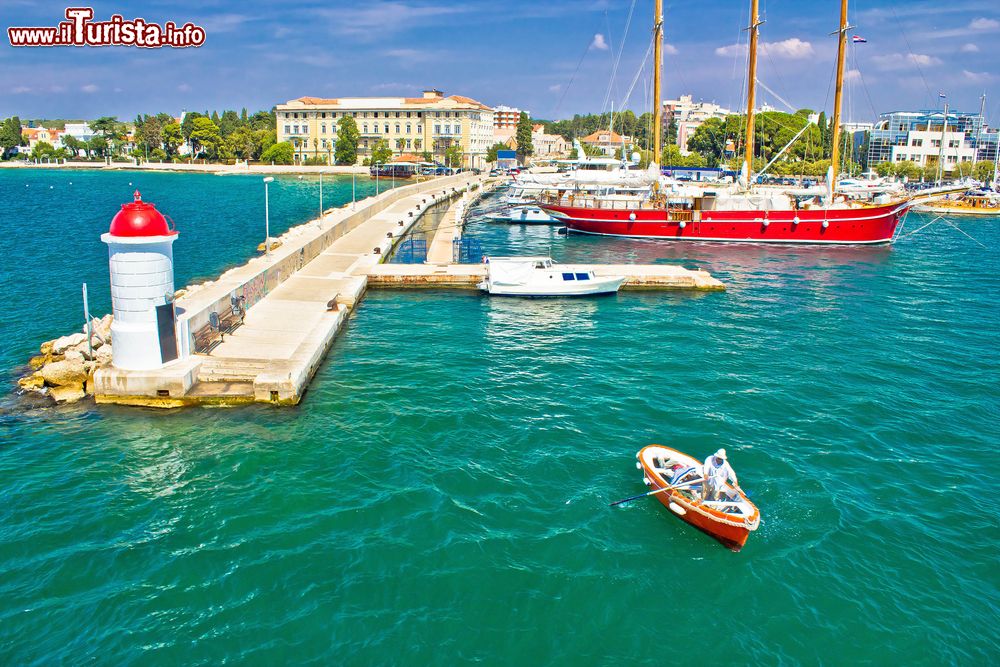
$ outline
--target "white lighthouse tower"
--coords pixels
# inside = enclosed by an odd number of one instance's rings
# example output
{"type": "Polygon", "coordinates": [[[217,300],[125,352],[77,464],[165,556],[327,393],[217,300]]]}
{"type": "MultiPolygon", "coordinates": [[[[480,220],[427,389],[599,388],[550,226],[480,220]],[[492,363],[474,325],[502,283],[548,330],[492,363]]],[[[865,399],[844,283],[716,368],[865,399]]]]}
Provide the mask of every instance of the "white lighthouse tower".
{"type": "Polygon", "coordinates": [[[146,370],[157,369],[178,358],[178,352],[173,299],[173,272],[172,245],[179,234],[154,205],[142,201],[140,193],[136,189],[133,202],[124,204],[112,220],[109,232],[102,235],[101,240],[108,244],[113,312],[112,337],[113,366],[123,370],[146,370]]]}

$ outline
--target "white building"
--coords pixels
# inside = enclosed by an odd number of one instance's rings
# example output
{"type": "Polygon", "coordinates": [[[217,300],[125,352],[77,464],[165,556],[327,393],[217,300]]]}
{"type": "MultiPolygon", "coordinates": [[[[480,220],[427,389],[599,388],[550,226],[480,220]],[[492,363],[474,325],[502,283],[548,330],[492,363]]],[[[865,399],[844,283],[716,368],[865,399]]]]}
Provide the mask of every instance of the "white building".
{"type": "Polygon", "coordinates": [[[710,118],[724,118],[733,112],[713,102],[693,101],[692,95],[682,95],[679,99],[663,101],[664,121],[666,127],[672,120],[676,122],[678,131],[677,144],[683,154],[691,153],[687,147],[688,141],[698,127],[710,118]]]}
{"type": "Polygon", "coordinates": [[[951,172],[959,163],[996,159],[999,134],[985,126],[984,119],[977,113],[949,111],[946,123],[942,111],[926,111],[915,112],[899,111],[881,114],[878,122],[871,131],[868,152],[868,163],[870,167],[881,162],[889,161],[893,163],[911,161],[921,166],[937,165],[939,159],[943,159],[943,172],[951,172]]]}
{"type": "MultiPolygon", "coordinates": [[[[521,109],[501,105],[493,108],[494,114],[494,126],[497,130],[512,129],[516,128],[520,117],[521,109]]],[[[530,118],[530,113],[526,111],[525,112],[530,118]]]]}
{"type": "Polygon", "coordinates": [[[358,149],[359,158],[369,154],[379,140],[385,140],[394,154],[430,152],[439,160],[443,159],[446,149],[456,144],[461,146],[464,167],[481,167],[485,165],[485,155],[493,140],[494,112],[490,107],[468,97],[453,95],[445,97],[440,90],[425,90],[422,97],[363,97],[327,98],[302,97],[276,106],[278,142],[292,142],[297,162],[312,158],[330,160],[335,149],[339,121],[346,116],[354,117],[360,134],[358,149]]]}

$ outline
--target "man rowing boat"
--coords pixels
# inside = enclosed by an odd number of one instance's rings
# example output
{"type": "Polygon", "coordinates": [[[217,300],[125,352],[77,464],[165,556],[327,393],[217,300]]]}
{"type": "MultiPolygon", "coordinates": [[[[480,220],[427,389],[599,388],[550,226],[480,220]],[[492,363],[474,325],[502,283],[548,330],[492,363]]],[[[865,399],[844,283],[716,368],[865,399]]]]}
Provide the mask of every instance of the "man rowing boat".
{"type": "Polygon", "coordinates": [[[727,481],[731,479],[734,487],[739,488],[737,477],[733,469],[728,462],[725,449],[721,447],[716,453],[708,457],[705,461],[702,470],[704,481],[702,489],[702,495],[704,500],[717,500],[727,481]]]}

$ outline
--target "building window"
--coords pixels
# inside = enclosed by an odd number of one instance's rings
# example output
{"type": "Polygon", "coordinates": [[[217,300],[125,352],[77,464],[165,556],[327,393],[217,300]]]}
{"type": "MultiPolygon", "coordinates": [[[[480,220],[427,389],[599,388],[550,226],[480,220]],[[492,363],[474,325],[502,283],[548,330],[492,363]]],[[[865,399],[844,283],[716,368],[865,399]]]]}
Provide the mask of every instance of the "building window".
{"type": "Polygon", "coordinates": [[[368,126],[367,124],[363,124],[363,127],[362,132],[365,134],[369,133],[368,132],[368,126]]]}
{"type": "Polygon", "coordinates": [[[950,140],[949,143],[949,147],[952,148],[957,148],[959,144],[960,143],[956,140],[950,140]]]}
{"type": "Polygon", "coordinates": [[[389,134],[390,130],[390,127],[388,123],[387,122],[384,126],[385,134],[389,134]]]}
{"type": "Polygon", "coordinates": [[[406,117],[409,118],[411,117],[411,112],[407,111],[406,113],[406,117]]]}
{"type": "Polygon", "coordinates": [[[396,118],[400,118],[401,117],[401,113],[399,112],[395,112],[395,116],[396,118]]]}
{"type": "Polygon", "coordinates": [[[396,123],[398,124],[395,124],[395,133],[398,134],[400,133],[400,124],[396,123]]]}
{"type": "Polygon", "coordinates": [[[326,123],[322,123],[321,126],[321,132],[322,134],[326,134],[327,132],[327,128],[326,123]]]}
{"type": "Polygon", "coordinates": [[[406,148],[409,149],[411,148],[411,141],[410,139],[406,139],[406,148]]]}
{"type": "Polygon", "coordinates": [[[289,125],[285,125],[284,128],[284,134],[289,135],[287,134],[291,134],[289,125]]]}
{"type": "Polygon", "coordinates": [[[411,134],[411,126],[408,122],[406,125],[406,132],[407,134],[411,134]]]}
{"type": "Polygon", "coordinates": [[[416,128],[416,132],[419,134],[421,133],[422,129],[422,128],[421,124],[417,124],[416,128]]]}
{"type": "Polygon", "coordinates": [[[435,124],[434,127],[434,133],[436,134],[440,134],[440,126],[439,124],[435,124]]]}
{"type": "Polygon", "coordinates": [[[911,142],[911,146],[917,147],[921,147],[923,143],[922,139],[913,139],[911,142]]]}

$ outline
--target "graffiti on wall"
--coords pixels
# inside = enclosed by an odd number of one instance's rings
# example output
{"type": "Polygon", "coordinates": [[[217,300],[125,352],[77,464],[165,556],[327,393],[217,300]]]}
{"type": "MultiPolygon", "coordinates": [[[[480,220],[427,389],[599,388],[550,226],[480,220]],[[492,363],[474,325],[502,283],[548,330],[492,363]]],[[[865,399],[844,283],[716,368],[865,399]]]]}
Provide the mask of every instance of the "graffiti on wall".
{"type": "Polygon", "coordinates": [[[243,285],[236,291],[236,295],[245,299],[245,307],[249,308],[264,298],[268,292],[267,279],[267,271],[264,271],[243,285]]]}

